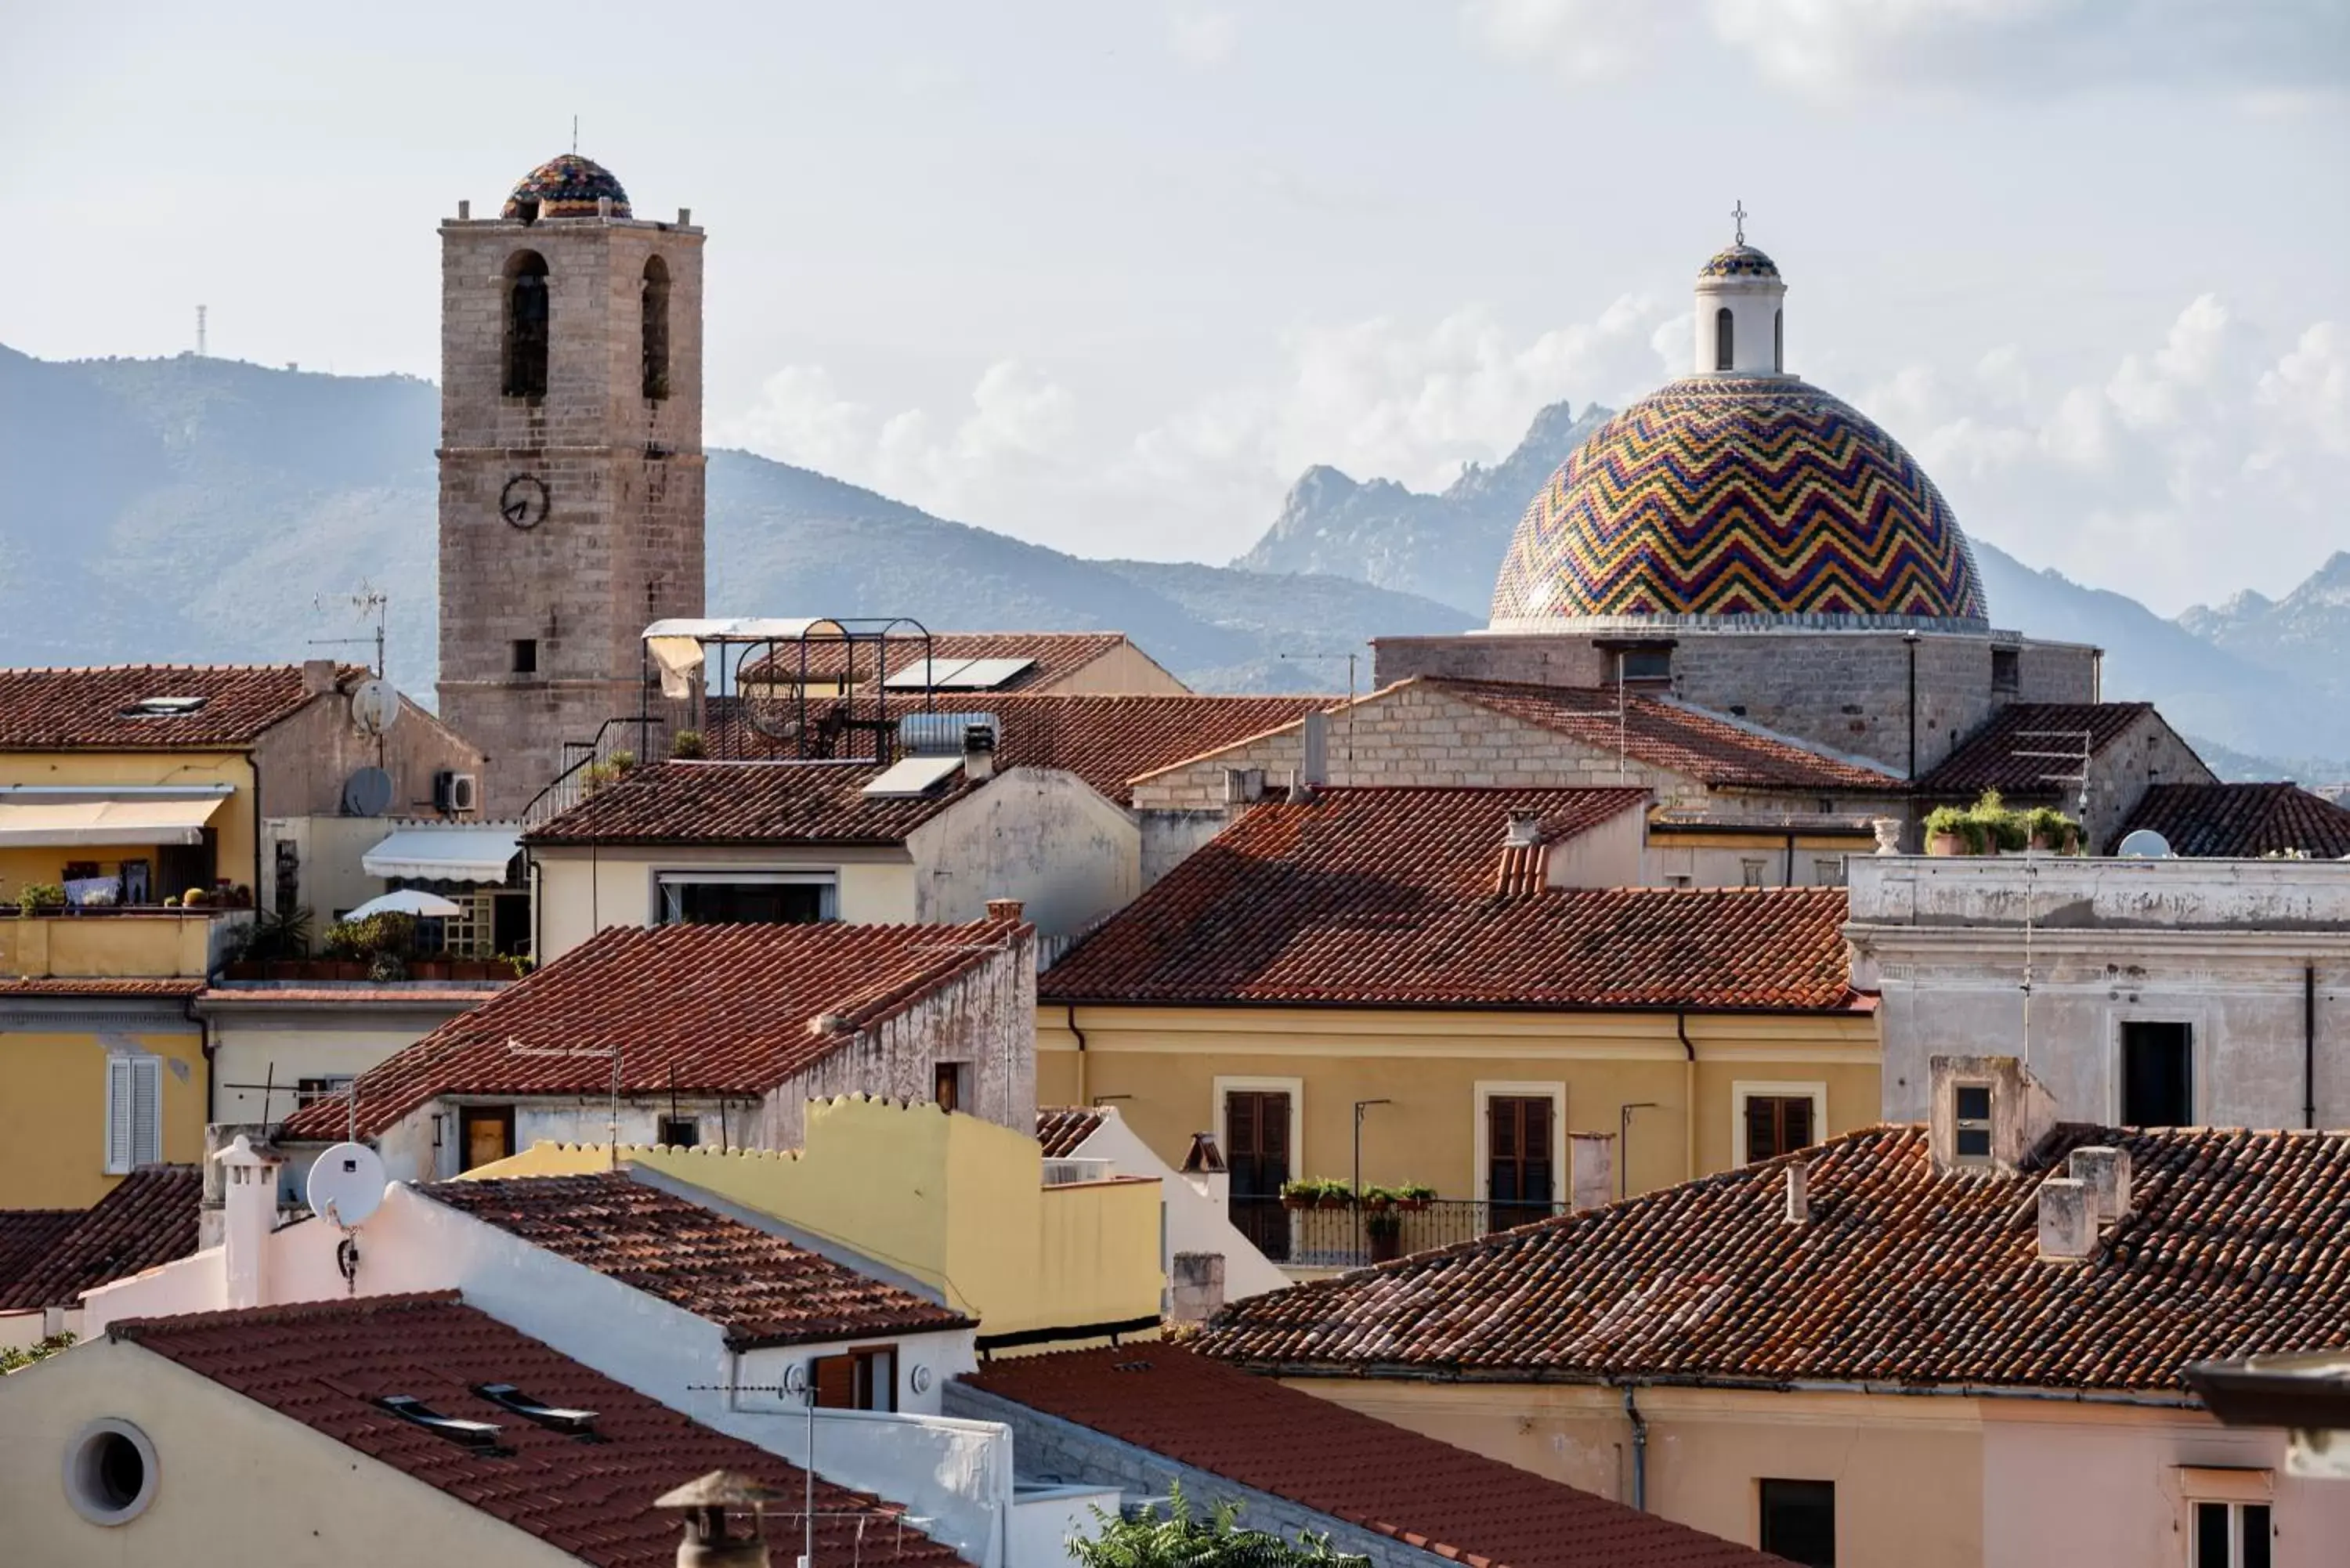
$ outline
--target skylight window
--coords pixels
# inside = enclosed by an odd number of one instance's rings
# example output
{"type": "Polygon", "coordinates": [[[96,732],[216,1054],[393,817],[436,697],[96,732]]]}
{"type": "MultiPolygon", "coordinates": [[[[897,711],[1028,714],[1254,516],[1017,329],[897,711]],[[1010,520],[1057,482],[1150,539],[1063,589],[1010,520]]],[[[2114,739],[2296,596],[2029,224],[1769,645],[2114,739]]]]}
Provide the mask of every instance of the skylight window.
{"type": "Polygon", "coordinates": [[[130,718],[154,718],[181,716],[197,711],[204,706],[208,699],[202,696],[154,696],[141,699],[120,711],[120,716],[130,718]]]}

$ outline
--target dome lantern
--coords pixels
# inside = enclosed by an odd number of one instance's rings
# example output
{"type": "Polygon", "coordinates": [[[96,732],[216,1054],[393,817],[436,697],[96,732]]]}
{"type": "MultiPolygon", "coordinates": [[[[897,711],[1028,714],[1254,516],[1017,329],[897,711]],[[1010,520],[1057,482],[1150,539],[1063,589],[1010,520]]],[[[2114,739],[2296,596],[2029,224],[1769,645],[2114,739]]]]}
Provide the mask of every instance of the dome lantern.
{"type": "Polygon", "coordinates": [[[1742,201],[1731,210],[1736,227],[1732,244],[1715,254],[1701,268],[1696,284],[1693,327],[1693,374],[1784,375],[1783,299],[1786,289],[1777,267],[1768,255],[1744,242],[1742,201]]]}

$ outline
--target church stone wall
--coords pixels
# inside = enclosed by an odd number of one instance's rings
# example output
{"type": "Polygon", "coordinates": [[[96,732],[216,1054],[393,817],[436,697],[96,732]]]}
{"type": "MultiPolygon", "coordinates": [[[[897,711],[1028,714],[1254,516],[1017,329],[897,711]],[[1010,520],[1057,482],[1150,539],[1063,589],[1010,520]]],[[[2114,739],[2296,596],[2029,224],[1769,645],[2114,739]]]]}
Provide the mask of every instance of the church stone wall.
{"type": "Polygon", "coordinates": [[[702,425],[702,233],[636,221],[589,218],[531,223],[457,220],[443,225],[442,413],[440,523],[442,714],[486,753],[485,805],[490,815],[514,815],[556,774],[564,741],[590,741],[604,720],[638,711],[641,666],[638,635],[650,618],[702,614],[704,570],[702,425]],[[536,399],[504,395],[507,265],[525,249],[546,260],[550,298],[546,394],[536,399]],[[669,398],[643,397],[639,291],[647,260],[658,254],[670,270],[669,398]],[[500,513],[501,493],[519,474],[538,478],[549,495],[546,517],[533,528],[513,527],[500,513]],[[515,642],[536,641],[536,670],[514,670],[515,642]]]}

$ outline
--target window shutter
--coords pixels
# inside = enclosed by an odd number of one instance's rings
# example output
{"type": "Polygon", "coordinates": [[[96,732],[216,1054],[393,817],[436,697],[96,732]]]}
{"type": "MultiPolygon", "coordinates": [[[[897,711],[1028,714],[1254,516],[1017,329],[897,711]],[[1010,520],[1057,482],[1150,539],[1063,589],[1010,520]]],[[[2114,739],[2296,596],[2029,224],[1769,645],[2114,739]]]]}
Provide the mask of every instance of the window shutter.
{"type": "Polygon", "coordinates": [[[134,1161],[134,1058],[112,1054],[108,1058],[108,1086],[105,1135],[105,1170],[109,1175],[128,1172],[134,1161]]]}
{"type": "Polygon", "coordinates": [[[161,1062],[158,1057],[145,1056],[130,1059],[132,1069],[132,1165],[153,1163],[161,1160],[161,1062]]]}

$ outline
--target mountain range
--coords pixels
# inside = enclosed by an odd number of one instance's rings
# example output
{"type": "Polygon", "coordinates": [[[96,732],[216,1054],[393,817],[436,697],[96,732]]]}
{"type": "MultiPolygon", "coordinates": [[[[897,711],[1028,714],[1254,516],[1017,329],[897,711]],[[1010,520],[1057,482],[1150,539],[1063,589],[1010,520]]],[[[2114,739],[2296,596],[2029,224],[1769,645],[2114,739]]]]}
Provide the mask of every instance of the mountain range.
{"type": "MultiPolygon", "coordinates": [[[[417,378],[338,377],[206,358],[44,362],[0,347],[0,664],[296,659],[374,634],[354,595],[383,594],[391,675],[401,687],[429,701],[435,659],[433,539],[438,390],[417,378]]],[[[1491,583],[1524,502],[1609,410],[1560,402],[1540,410],[1515,452],[1432,494],[1317,465],[1300,478],[1258,545],[1228,566],[1086,559],[936,516],[861,487],[742,452],[712,451],[707,472],[712,613],[910,615],[939,629],[1111,628],[1124,631],[1199,690],[1343,690],[1346,659],[1376,634],[1440,634],[1482,624],[1491,583]]],[[[2033,569],[1978,540],[1977,556],[1998,624],[2105,647],[2107,696],[2152,698],[2231,775],[2335,779],[2350,774],[2350,719],[2339,717],[2350,650],[2350,555],[2338,556],[2294,593],[2274,603],[2249,593],[2168,621],[2126,597],[2033,569]]]]}

